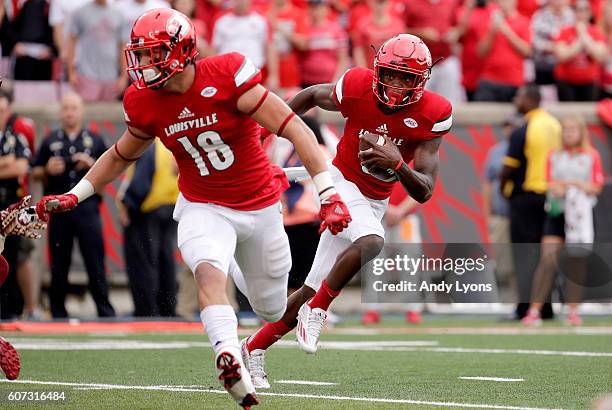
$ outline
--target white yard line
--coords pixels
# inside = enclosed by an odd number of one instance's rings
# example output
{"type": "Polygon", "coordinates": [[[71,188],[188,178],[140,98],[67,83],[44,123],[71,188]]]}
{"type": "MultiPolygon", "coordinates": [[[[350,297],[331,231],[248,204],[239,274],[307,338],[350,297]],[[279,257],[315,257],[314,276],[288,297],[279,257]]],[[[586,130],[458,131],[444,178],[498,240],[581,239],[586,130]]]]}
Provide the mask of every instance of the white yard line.
{"type": "MultiPolygon", "coordinates": [[[[612,352],[564,351],[532,349],[473,348],[453,347],[439,347],[437,341],[321,341],[319,345],[321,349],[332,350],[373,351],[400,351],[446,353],[475,353],[532,355],[553,356],[593,357],[612,357],[612,352]]],[[[210,348],[210,343],[206,342],[172,341],[166,342],[156,342],[132,340],[109,340],[99,339],[87,341],[74,341],[63,339],[45,339],[23,338],[14,337],[8,339],[19,350],[50,350],[61,351],[84,350],[140,350],[210,348]]],[[[282,339],[273,346],[283,348],[297,348],[296,342],[282,339]]]]}
{"type": "MultiPolygon", "coordinates": [[[[450,402],[430,401],[399,399],[390,399],[370,397],[357,397],[307,394],[287,393],[257,392],[258,396],[286,397],[329,400],[342,401],[351,401],[375,403],[412,404],[448,407],[491,409],[514,410],[554,410],[546,408],[523,407],[492,404],[482,404],[450,402]]],[[[49,381],[17,380],[13,381],[5,380],[0,380],[3,383],[34,385],[64,386],[78,388],[97,388],[125,390],[184,392],[227,394],[224,390],[203,389],[177,386],[141,386],[112,384],[80,383],[49,381]]]]}
{"type": "Polygon", "coordinates": [[[524,349],[504,349],[482,348],[465,348],[443,347],[435,347],[429,348],[425,347],[421,348],[401,347],[388,347],[386,348],[376,348],[371,350],[400,351],[425,352],[450,353],[478,353],[501,354],[543,355],[546,356],[566,356],[589,357],[612,357],[612,352],[597,352],[575,351],[536,350],[524,349]]]}
{"type": "Polygon", "coordinates": [[[338,383],[328,382],[311,381],[297,380],[277,380],[273,383],[284,384],[305,385],[326,386],[338,385],[338,383]]]}
{"type": "MultiPolygon", "coordinates": [[[[464,335],[549,335],[568,334],[591,335],[603,335],[612,334],[612,327],[608,326],[576,327],[551,327],[527,328],[521,326],[503,327],[422,327],[406,326],[404,327],[371,328],[355,327],[339,327],[324,330],[329,334],[366,335],[407,334],[421,334],[436,335],[441,334],[464,335]]],[[[245,331],[245,334],[251,335],[252,332],[245,331]]]]}
{"type": "MultiPolygon", "coordinates": [[[[158,342],[148,341],[126,340],[97,339],[77,341],[66,339],[60,339],[10,338],[10,340],[18,350],[131,350],[140,349],[144,350],[163,349],[174,349],[205,348],[211,346],[209,342],[198,342],[178,341],[158,342]]],[[[414,347],[437,346],[440,344],[436,341],[360,341],[348,342],[323,341],[319,344],[323,348],[341,350],[370,350],[379,348],[394,347],[414,347]]],[[[283,347],[297,347],[296,342],[290,341],[280,341],[275,345],[283,347]]]]}
{"type": "Polygon", "coordinates": [[[471,376],[462,376],[457,378],[464,380],[492,381],[499,382],[521,382],[525,380],[522,378],[507,378],[493,377],[471,376]]]}

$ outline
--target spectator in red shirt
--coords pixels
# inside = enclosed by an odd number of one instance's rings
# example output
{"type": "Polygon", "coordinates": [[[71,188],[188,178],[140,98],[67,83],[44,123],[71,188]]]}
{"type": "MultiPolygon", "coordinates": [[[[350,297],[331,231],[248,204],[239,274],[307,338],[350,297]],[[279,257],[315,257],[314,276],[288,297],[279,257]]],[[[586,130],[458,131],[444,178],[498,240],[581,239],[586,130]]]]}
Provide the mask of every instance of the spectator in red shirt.
{"type": "Polygon", "coordinates": [[[433,66],[431,78],[426,85],[428,89],[442,95],[454,103],[461,101],[463,93],[461,86],[461,70],[458,58],[453,55],[453,49],[456,45],[457,37],[455,30],[456,20],[456,12],[461,0],[411,0],[405,2],[405,21],[407,28],[407,32],[418,36],[426,43],[429,48],[434,62],[439,59],[443,59],[433,66]]]}
{"type": "Polygon", "coordinates": [[[279,76],[280,88],[285,89],[299,87],[301,83],[300,70],[300,51],[305,50],[307,43],[306,37],[307,33],[307,23],[304,11],[294,5],[288,0],[274,0],[268,13],[268,18],[273,31],[273,39],[278,56],[279,76]]]}
{"type": "Polygon", "coordinates": [[[462,73],[462,86],[464,87],[468,101],[473,101],[480,77],[484,62],[478,53],[478,44],[482,35],[482,21],[488,21],[494,8],[492,4],[486,0],[467,0],[464,6],[459,11],[458,35],[460,39],[461,51],[460,57],[462,73]]]}
{"type": "MultiPolygon", "coordinates": [[[[370,15],[372,11],[371,3],[367,0],[353,0],[347,12],[346,21],[347,19],[346,29],[351,39],[353,39],[358,25],[362,19],[370,15]]],[[[393,16],[403,20],[405,13],[405,0],[388,0],[388,7],[389,13],[393,16]]]]}
{"type": "Polygon", "coordinates": [[[216,18],[220,15],[221,11],[221,6],[222,0],[196,0],[196,4],[195,15],[196,18],[203,21],[207,28],[206,38],[209,42],[212,37],[212,31],[216,18]]]}
{"type": "Polygon", "coordinates": [[[309,25],[306,50],[303,55],[302,66],[302,86],[307,87],[315,84],[335,82],[348,67],[347,35],[336,21],[329,18],[329,6],[326,0],[308,0],[309,25]]]}
{"type": "Polygon", "coordinates": [[[366,15],[358,22],[354,33],[352,33],[353,45],[353,57],[355,65],[364,67],[373,68],[373,64],[375,53],[385,41],[399,34],[406,32],[406,28],[402,20],[394,16],[391,10],[389,0],[368,0],[368,4],[372,12],[366,15]]]}
{"type": "Polygon", "coordinates": [[[357,27],[359,22],[365,17],[371,14],[371,10],[366,0],[354,0],[351,5],[347,13],[347,19],[346,30],[350,37],[353,38],[357,27]]]}
{"type": "Polygon", "coordinates": [[[534,13],[538,11],[542,5],[546,3],[546,1],[538,0],[517,0],[517,11],[522,15],[529,19],[531,19],[534,13]]]}
{"type": "Polygon", "coordinates": [[[590,22],[592,14],[589,2],[585,0],[577,0],[575,7],[575,15],[576,21],[575,25],[564,28],[555,41],[554,50],[558,63],[554,71],[559,99],[561,101],[594,101],[597,96],[597,85],[599,81],[601,66],[608,54],[608,49],[605,36],[599,28],[590,22]]]}
{"type": "Polygon", "coordinates": [[[485,33],[478,45],[478,53],[484,60],[483,70],[475,97],[476,101],[511,102],[519,87],[524,84],[523,60],[531,54],[529,20],[516,11],[516,0],[498,0],[500,9],[493,12],[488,22],[484,23],[485,33]]]}

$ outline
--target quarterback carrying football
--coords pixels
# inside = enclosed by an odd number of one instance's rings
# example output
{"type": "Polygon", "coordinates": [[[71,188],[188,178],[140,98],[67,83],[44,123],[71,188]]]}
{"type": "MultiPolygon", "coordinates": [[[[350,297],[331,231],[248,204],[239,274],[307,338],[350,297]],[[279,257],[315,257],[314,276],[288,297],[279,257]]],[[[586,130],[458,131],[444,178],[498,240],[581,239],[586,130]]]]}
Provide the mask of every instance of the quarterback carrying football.
{"type": "Polygon", "coordinates": [[[178,222],[178,245],[183,259],[193,272],[199,289],[200,316],[215,353],[215,363],[222,385],[243,408],[258,404],[251,378],[242,361],[237,332],[237,319],[226,294],[227,275],[242,275],[234,280],[249,300],[255,312],[265,321],[277,322],[285,312],[287,301],[286,291],[291,260],[288,240],[284,230],[279,199],[288,182],[282,170],[272,165],[263,150],[259,139],[260,125],[291,141],[314,182],[321,199],[321,230],[329,229],[332,235],[341,232],[351,220],[347,207],[340,197],[312,132],[279,97],[267,91],[261,84],[262,74],[249,59],[238,53],[219,55],[196,61],[196,36],[193,24],[186,16],[172,9],[154,9],[145,13],[134,23],[126,50],[127,69],[133,81],[125,93],[123,104],[127,129],[116,143],[100,157],[84,178],[67,194],[43,197],[37,204],[37,211],[44,220],[51,213],[69,210],[116,178],[143,153],[157,136],[173,154],[179,167],[179,196],[173,215],[178,222]]]}
{"type": "Polygon", "coordinates": [[[438,151],[443,136],[450,130],[452,123],[452,106],[444,97],[424,89],[430,75],[432,60],[428,48],[420,38],[406,33],[389,39],[380,49],[374,59],[374,71],[363,68],[351,68],[334,84],[315,85],[300,92],[288,104],[298,114],[317,106],[325,110],[338,111],[346,118],[345,128],[330,170],[337,190],[347,202],[353,221],[340,235],[332,236],[326,231],[321,237],[312,267],[303,286],[289,297],[287,311],[279,322],[267,324],[255,334],[241,342],[242,353],[256,388],[270,388],[264,368],[265,350],[296,326],[297,339],[301,349],[309,353],[315,353],[328,307],[341,290],[366,262],[370,261],[381,251],[384,244],[384,229],[381,223],[393,185],[398,180],[412,198],[422,203],[431,198],[438,171],[439,160],[438,151]]]}

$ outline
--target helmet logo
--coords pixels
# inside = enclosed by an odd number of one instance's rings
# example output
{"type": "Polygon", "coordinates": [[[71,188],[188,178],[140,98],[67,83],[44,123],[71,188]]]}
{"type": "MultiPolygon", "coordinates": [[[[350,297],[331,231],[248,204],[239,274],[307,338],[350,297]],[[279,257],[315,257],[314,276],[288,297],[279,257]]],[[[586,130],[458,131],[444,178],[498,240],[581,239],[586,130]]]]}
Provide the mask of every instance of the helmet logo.
{"type": "Polygon", "coordinates": [[[190,25],[186,18],[182,14],[178,13],[174,13],[172,17],[167,21],[166,26],[166,30],[169,36],[177,37],[177,41],[179,41],[188,33],[190,25]]]}

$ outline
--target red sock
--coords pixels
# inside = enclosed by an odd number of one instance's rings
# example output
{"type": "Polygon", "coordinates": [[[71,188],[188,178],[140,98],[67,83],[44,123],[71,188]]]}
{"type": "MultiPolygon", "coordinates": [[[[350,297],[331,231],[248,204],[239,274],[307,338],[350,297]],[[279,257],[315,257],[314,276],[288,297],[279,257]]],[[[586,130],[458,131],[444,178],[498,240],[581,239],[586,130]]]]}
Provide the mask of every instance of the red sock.
{"type": "Polygon", "coordinates": [[[329,307],[332,302],[340,293],[340,291],[336,291],[329,288],[325,280],[322,283],[320,288],[312,299],[309,303],[310,308],[320,308],[326,311],[329,307]]]}
{"type": "Polygon", "coordinates": [[[293,329],[289,327],[281,320],[278,321],[273,323],[266,323],[258,332],[253,335],[247,343],[247,347],[250,352],[256,349],[260,349],[265,350],[280,339],[293,329]]]}

